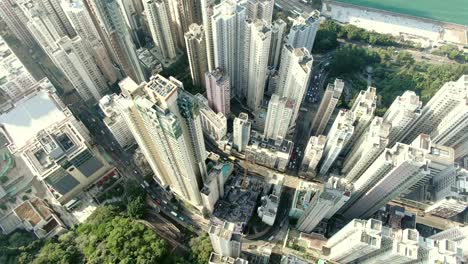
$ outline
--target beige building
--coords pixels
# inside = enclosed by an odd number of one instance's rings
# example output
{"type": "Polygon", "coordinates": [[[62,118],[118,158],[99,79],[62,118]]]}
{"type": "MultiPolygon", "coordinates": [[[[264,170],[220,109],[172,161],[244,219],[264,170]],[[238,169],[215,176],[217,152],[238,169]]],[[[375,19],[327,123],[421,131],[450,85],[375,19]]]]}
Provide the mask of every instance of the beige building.
{"type": "Polygon", "coordinates": [[[189,62],[193,86],[205,87],[205,74],[208,70],[208,63],[206,53],[206,45],[204,31],[203,27],[197,24],[190,24],[189,31],[185,33],[185,41],[187,50],[187,54],[189,62]]]}
{"type": "Polygon", "coordinates": [[[328,84],[322,99],[318,110],[314,118],[311,129],[312,135],[320,135],[324,133],[331,116],[340,98],[343,91],[344,86],[344,82],[337,78],[333,84],[328,84]]]}
{"type": "Polygon", "coordinates": [[[167,79],[159,75],[151,76],[149,82],[138,85],[128,77],[119,83],[122,90],[122,99],[118,103],[125,119],[143,153],[154,172],[154,178],[160,185],[170,187],[171,191],[184,200],[196,206],[201,206],[201,200],[200,191],[207,176],[205,161],[207,154],[205,147],[198,101],[191,95],[184,91],[182,83],[172,77],[167,79]]]}

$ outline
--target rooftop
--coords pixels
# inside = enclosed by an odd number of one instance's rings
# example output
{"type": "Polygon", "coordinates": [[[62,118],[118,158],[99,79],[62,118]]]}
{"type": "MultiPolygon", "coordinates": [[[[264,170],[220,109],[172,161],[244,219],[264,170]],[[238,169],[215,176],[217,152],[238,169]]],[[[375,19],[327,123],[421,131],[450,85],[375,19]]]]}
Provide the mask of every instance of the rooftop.
{"type": "Polygon", "coordinates": [[[10,142],[18,149],[24,147],[31,138],[35,137],[38,133],[54,124],[61,122],[67,118],[66,114],[59,107],[58,103],[47,91],[41,90],[32,96],[17,102],[14,108],[0,116],[0,123],[3,127],[5,133],[10,142]]]}

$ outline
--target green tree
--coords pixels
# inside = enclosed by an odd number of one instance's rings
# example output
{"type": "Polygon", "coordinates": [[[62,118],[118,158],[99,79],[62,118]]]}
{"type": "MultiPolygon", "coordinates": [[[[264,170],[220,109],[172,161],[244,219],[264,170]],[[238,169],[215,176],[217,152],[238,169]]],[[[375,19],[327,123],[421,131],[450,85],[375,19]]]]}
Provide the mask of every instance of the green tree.
{"type": "Polygon", "coordinates": [[[404,51],[402,51],[398,53],[396,60],[398,64],[403,65],[407,65],[405,66],[412,65],[415,63],[415,60],[411,54],[411,53],[404,51]]]}
{"type": "Polygon", "coordinates": [[[190,248],[191,250],[190,255],[191,263],[196,264],[203,264],[208,263],[209,258],[211,253],[213,250],[209,236],[205,233],[203,236],[194,238],[190,241],[190,248]]]}
{"type": "Polygon", "coordinates": [[[338,47],[339,44],[337,40],[337,35],[335,32],[328,30],[324,29],[320,29],[317,33],[313,48],[313,52],[316,53],[322,53],[330,51],[338,47]]]}
{"type": "Polygon", "coordinates": [[[137,218],[135,219],[142,218],[145,214],[147,209],[147,205],[143,197],[139,196],[134,200],[129,202],[127,206],[127,211],[128,215],[132,218],[137,218]]]}

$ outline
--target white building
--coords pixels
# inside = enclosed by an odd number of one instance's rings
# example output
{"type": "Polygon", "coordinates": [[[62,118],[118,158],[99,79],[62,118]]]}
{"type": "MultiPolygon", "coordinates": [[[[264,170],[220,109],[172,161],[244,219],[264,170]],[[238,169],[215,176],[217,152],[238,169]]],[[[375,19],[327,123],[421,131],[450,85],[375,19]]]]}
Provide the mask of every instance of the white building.
{"type": "Polygon", "coordinates": [[[279,140],[265,139],[262,134],[261,134],[253,130],[250,140],[250,144],[246,147],[245,152],[245,159],[252,163],[261,165],[284,172],[290,159],[293,148],[293,142],[286,140],[279,140]]]}
{"type": "Polygon", "coordinates": [[[221,69],[218,68],[210,72],[206,72],[204,76],[205,82],[206,82],[205,86],[207,91],[207,95],[209,106],[212,109],[217,113],[221,113],[220,112],[226,116],[230,116],[230,103],[231,95],[229,77],[225,75],[221,69]]]}
{"type": "Polygon", "coordinates": [[[85,188],[109,172],[113,169],[100,152],[97,147],[93,145],[88,131],[84,125],[74,117],[70,110],[65,106],[57,96],[52,85],[48,82],[42,85],[49,89],[40,89],[17,102],[14,108],[0,115],[0,122],[2,126],[2,131],[6,136],[10,143],[8,147],[11,153],[21,155],[26,164],[36,177],[43,182],[52,196],[63,205],[73,198],[85,188]],[[29,124],[20,126],[17,124],[29,124]]]}
{"type": "Polygon", "coordinates": [[[223,256],[214,252],[212,252],[209,259],[208,264],[248,264],[248,261],[239,257],[235,258],[223,256]]]}
{"type": "MultiPolygon", "coordinates": [[[[446,177],[437,175],[432,180],[432,184],[433,188],[432,193],[432,200],[434,203],[425,210],[426,212],[446,218],[452,217],[464,211],[468,206],[468,172],[464,169],[454,169],[452,173],[451,171],[446,177]]],[[[439,173],[442,174],[446,171],[439,173]]]]}
{"type": "Polygon", "coordinates": [[[206,50],[208,69],[209,72],[215,69],[214,54],[213,32],[212,27],[212,21],[211,17],[213,14],[215,5],[214,1],[208,0],[200,0],[200,7],[201,11],[202,23],[204,30],[205,36],[206,50]]]}
{"type": "Polygon", "coordinates": [[[213,251],[225,257],[231,257],[236,258],[240,256],[242,245],[242,238],[241,227],[237,226],[235,223],[224,222],[220,225],[212,224],[209,229],[208,233],[213,247],[213,251]]]}
{"type": "Polygon", "coordinates": [[[36,44],[36,41],[27,27],[27,18],[23,11],[21,10],[20,6],[15,3],[15,1],[9,0],[0,1],[0,16],[10,30],[21,42],[30,47],[36,44]]]}
{"type": "Polygon", "coordinates": [[[275,222],[277,214],[279,203],[279,197],[273,194],[270,194],[270,195],[262,197],[261,200],[261,205],[257,210],[258,215],[262,220],[262,222],[270,226],[273,226],[275,222]]]}
{"type": "Polygon", "coordinates": [[[351,109],[351,112],[353,112],[355,121],[354,122],[354,131],[352,136],[349,140],[345,146],[343,150],[343,154],[346,155],[356,143],[356,142],[362,135],[371,122],[374,116],[374,112],[376,108],[377,98],[376,88],[369,86],[366,91],[362,90],[360,92],[357,96],[351,109]]]}
{"type": "Polygon", "coordinates": [[[99,107],[100,107],[105,116],[104,123],[109,130],[112,134],[119,145],[123,148],[125,148],[135,144],[135,139],[126,122],[121,114],[117,101],[119,100],[119,96],[115,94],[110,95],[106,95],[100,99],[99,103],[99,107]]]}
{"type": "Polygon", "coordinates": [[[280,139],[280,140],[285,138],[288,131],[289,126],[292,117],[294,113],[294,100],[285,97],[281,98],[276,94],[273,94],[268,104],[268,107],[264,132],[264,137],[267,139],[271,139],[275,140],[280,139]]]}
{"type": "Polygon", "coordinates": [[[320,19],[319,21],[320,12],[316,10],[310,13],[304,12],[293,20],[293,24],[285,41],[287,44],[294,48],[306,48],[311,53],[315,39],[315,37],[320,25],[320,19]]]}
{"type": "Polygon", "coordinates": [[[251,123],[249,120],[248,114],[246,113],[240,113],[239,116],[234,119],[233,124],[233,146],[237,151],[242,152],[243,152],[250,140],[251,123]]]}
{"type": "Polygon", "coordinates": [[[215,166],[209,171],[207,180],[204,185],[201,191],[202,202],[204,207],[209,213],[213,213],[215,209],[215,205],[219,198],[224,196],[224,185],[226,181],[233,171],[233,165],[229,163],[220,163],[215,166]]]}
{"type": "Polygon", "coordinates": [[[247,105],[251,111],[257,111],[262,104],[263,96],[267,78],[268,58],[271,39],[271,25],[267,24],[264,20],[257,19],[251,22],[247,22],[244,39],[243,53],[237,51],[243,55],[243,61],[240,62],[240,83],[242,90],[242,97],[246,98],[247,105]]]}
{"type": "Polygon", "coordinates": [[[326,247],[330,249],[329,259],[336,262],[345,264],[350,263],[364,256],[380,249],[382,245],[382,235],[390,236],[391,229],[383,226],[381,221],[373,219],[366,220],[354,219],[330,238],[327,241],[326,247]]]}
{"type": "Polygon", "coordinates": [[[12,100],[14,101],[18,99],[23,95],[32,89],[37,82],[27,69],[13,52],[5,41],[0,36],[0,90],[5,94],[12,100]]]}
{"type": "MultiPolygon", "coordinates": [[[[170,25],[171,23],[169,17],[169,7],[167,7],[167,2],[162,0],[144,0],[143,2],[146,16],[150,30],[152,38],[156,48],[163,57],[168,60],[173,59],[177,56],[175,42],[173,38],[170,25]]],[[[189,52],[190,55],[190,49],[189,52]]]]}
{"type": "Polygon", "coordinates": [[[381,207],[415,184],[426,175],[430,173],[427,167],[429,162],[423,149],[399,143],[391,149],[386,149],[362,175],[358,180],[354,182],[354,191],[352,196],[345,208],[344,216],[349,219],[358,218],[364,218],[368,217],[374,213],[381,207]]]}
{"type": "Polygon", "coordinates": [[[309,52],[304,48],[297,48],[295,49],[288,45],[285,45],[282,51],[281,59],[281,63],[279,71],[279,77],[276,88],[276,93],[281,97],[287,97],[295,101],[295,105],[294,114],[290,124],[290,126],[294,126],[303,98],[308,87],[312,69],[313,59],[309,52]]]}
{"type": "MultiPolygon", "coordinates": [[[[467,155],[468,153],[467,142],[468,144],[468,127],[467,123],[468,119],[468,99],[464,98],[465,99],[460,103],[444,118],[440,122],[433,130],[430,135],[434,142],[446,146],[451,147],[455,149],[455,157],[457,160],[467,155]]],[[[465,75],[457,82],[464,83],[466,91],[468,91],[468,75],[465,75]]]]}
{"type": "Polygon", "coordinates": [[[351,194],[349,186],[343,181],[336,177],[330,177],[321,190],[317,191],[309,201],[304,200],[302,204],[306,204],[304,213],[302,215],[299,219],[296,226],[299,231],[309,233],[313,231],[322,220],[331,218],[348,200],[351,194]]]}
{"type": "Polygon", "coordinates": [[[451,116],[455,116],[455,112],[451,112],[461,104],[466,104],[466,97],[468,89],[468,75],[464,75],[457,81],[445,83],[421,110],[421,114],[411,125],[406,127],[405,133],[402,134],[402,142],[407,143],[412,142],[415,138],[421,134],[426,134],[430,135],[434,130],[435,132],[437,128],[446,117],[451,116]]]}
{"type": "Polygon", "coordinates": [[[468,252],[468,227],[466,226],[464,227],[454,227],[431,236],[428,238],[435,240],[441,240],[445,239],[450,240],[456,243],[457,243],[458,248],[459,247],[463,250],[465,257],[465,261],[468,257],[467,255],[466,257],[466,252],[468,252]]]}
{"type": "Polygon", "coordinates": [[[205,74],[208,70],[208,65],[206,53],[206,47],[205,36],[203,27],[197,24],[193,24],[189,26],[189,31],[184,34],[187,51],[187,55],[189,60],[190,69],[192,80],[193,85],[200,87],[205,87],[205,74]]]}
{"type": "Polygon", "coordinates": [[[313,197],[318,193],[319,193],[323,186],[322,186],[317,183],[305,181],[299,181],[295,191],[293,201],[289,213],[289,217],[296,219],[298,219],[303,216],[304,212],[306,211],[309,206],[309,204],[313,197]]]}
{"type": "Polygon", "coordinates": [[[232,93],[239,98],[243,97],[242,88],[240,82],[240,73],[243,68],[248,68],[248,65],[243,64],[244,35],[246,31],[245,27],[246,13],[246,8],[236,1],[234,0],[226,0],[213,7],[213,13],[211,17],[211,26],[213,46],[213,54],[214,68],[221,68],[229,78],[231,88],[236,88],[231,90],[232,93]]]}
{"type": "Polygon", "coordinates": [[[341,171],[345,176],[346,180],[351,183],[358,179],[365,171],[385,149],[387,146],[389,133],[391,128],[389,124],[384,122],[381,117],[375,117],[367,129],[363,134],[356,142],[354,146],[344,160],[343,167],[341,171]]]}
{"type": "Polygon", "coordinates": [[[301,170],[303,172],[307,175],[311,176],[315,176],[318,164],[322,157],[325,146],[326,141],[326,137],[322,135],[318,136],[319,137],[314,136],[310,137],[309,141],[304,152],[304,157],[302,161],[301,170]]]}
{"type": "Polygon", "coordinates": [[[326,143],[323,154],[323,160],[320,169],[319,174],[323,175],[327,173],[347,142],[351,137],[353,133],[354,129],[353,122],[354,124],[354,116],[352,112],[342,109],[339,112],[328,134],[326,143]]]}
{"type": "Polygon", "coordinates": [[[92,56],[87,49],[82,39],[78,36],[71,39],[68,37],[64,37],[57,41],[58,48],[50,53],[52,59],[55,63],[63,72],[83,100],[89,102],[97,102],[105,94],[108,89],[107,83],[103,75],[97,66],[92,56]]]}
{"type": "Polygon", "coordinates": [[[281,56],[281,52],[283,47],[284,37],[285,39],[286,22],[284,21],[280,18],[279,18],[273,22],[272,27],[271,42],[270,46],[268,66],[272,68],[273,69],[278,69],[279,64],[281,56]]]}
{"type": "Polygon", "coordinates": [[[404,230],[398,230],[394,232],[391,236],[382,236],[381,248],[378,250],[359,259],[359,263],[367,264],[380,263],[413,263],[410,261],[415,261],[418,259],[419,241],[419,234],[417,230],[411,229],[406,229],[404,230]]]}
{"type": "Polygon", "coordinates": [[[384,121],[392,126],[388,138],[388,146],[391,147],[402,137],[402,134],[409,125],[415,120],[419,117],[422,105],[422,103],[419,98],[414,91],[405,91],[402,95],[397,97],[393,102],[386,112],[383,117],[384,121]]]}
{"type": "Polygon", "coordinates": [[[312,135],[317,136],[323,134],[326,128],[332,114],[340,98],[344,88],[344,82],[340,79],[336,79],[333,84],[328,84],[323,96],[318,110],[314,118],[311,129],[312,135]]]}
{"type": "Polygon", "coordinates": [[[448,147],[434,143],[429,136],[425,134],[420,134],[411,144],[411,146],[418,148],[424,151],[426,158],[429,162],[427,169],[429,170],[429,174],[422,178],[412,186],[409,189],[405,194],[409,193],[409,197],[417,200],[418,201],[425,200],[433,186],[433,184],[429,182],[440,174],[446,172],[446,170],[450,170],[456,166],[454,163],[454,152],[453,148],[448,147]]]}
{"type": "Polygon", "coordinates": [[[107,50],[103,41],[91,17],[82,0],[72,0],[69,2],[63,3],[63,7],[66,14],[77,33],[83,41],[88,50],[92,55],[95,60],[95,62],[109,83],[114,84],[118,78],[117,72],[111,57],[110,50],[107,50]]]}
{"type": "Polygon", "coordinates": [[[221,112],[215,113],[208,105],[208,101],[202,94],[198,94],[194,96],[199,100],[200,104],[200,113],[203,131],[204,135],[211,139],[212,141],[217,142],[224,138],[227,133],[227,118],[221,112]]]}
{"type": "Polygon", "coordinates": [[[264,20],[267,24],[271,24],[272,20],[274,4],[274,0],[247,0],[242,3],[247,9],[247,12],[248,16],[246,17],[250,20],[254,20],[257,19],[264,20]]]}
{"type": "Polygon", "coordinates": [[[123,97],[127,100],[119,100],[123,115],[142,151],[154,172],[156,181],[163,186],[169,186],[174,193],[186,201],[196,206],[201,205],[200,190],[203,182],[206,178],[205,160],[207,156],[203,136],[200,114],[197,100],[182,89],[182,83],[171,77],[167,79],[159,75],[151,76],[150,82],[138,85],[132,80],[127,78],[120,82],[123,97]]]}

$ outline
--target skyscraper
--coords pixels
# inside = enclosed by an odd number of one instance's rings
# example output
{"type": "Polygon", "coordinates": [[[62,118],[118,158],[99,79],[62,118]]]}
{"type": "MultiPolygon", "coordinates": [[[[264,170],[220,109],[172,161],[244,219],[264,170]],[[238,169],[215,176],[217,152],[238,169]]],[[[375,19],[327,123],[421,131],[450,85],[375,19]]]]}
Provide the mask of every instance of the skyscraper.
{"type": "Polygon", "coordinates": [[[121,82],[122,93],[125,99],[118,102],[121,108],[123,115],[143,153],[151,166],[155,174],[155,180],[163,186],[169,186],[176,195],[196,206],[201,205],[200,190],[207,174],[205,165],[206,153],[198,104],[197,100],[183,90],[182,83],[173,78],[167,79],[159,75],[151,76],[150,82],[138,86],[133,80],[127,78],[121,82]]]}
{"type": "Polygon", "coordinates": [[[320,104],[318,111],[317,111],[312,124],[311,129],[312,134],[317,136],[323,134],[325,130],[331,116],[338,102],[343,90],[344,86],[344,82],[340,79],[336,79],[334,84],[328,84],[320,104]]]}
{"type": "Polygon", "coordinates": [[[456,114],[452,112],[458,105],[466,103],[466,97],[468,89],[468,75],[463,75],[457,81],[445,83],[421,110],[421,114],[411,125],[407,126],[404,133],[402,134],[401,141],[405,143],[410,143],[418,136],[421,134],[431,134],[441,123],[444,118],[456,114]]]}
{"type": "Polygon", "coordinates": [[[308,143],[304,152],[304,155],[301,167],[301,172],[305,173],[306,175],[311,177],[315,176],[317,166],[322,157],[326,141],[326,137],[322,135],[318,136],[318,137],[314,136],[310,137],[308,143]]]}
{"type": "Polygon", "coordinates": [[[339,112],[328,134],[326,143],[325,148],[323,154],[323,159],[319,173],[321,175],[325,175],[335,161],[338,156],[341,152],[343,147],[351,137],[354,131],[353,122],[354,124],[354,116],[352,112],[342,109],[339,112]]]}
{"type": "Polygon", "coordinates": [[[354,191],[352,197],[345,206],[344,212],[344,216],[349,219],[358,218],[364,218],[368,217],[374,213],[381,207],[423,178],[429,172],[427,168],[428,161],[423,150],[404,144],[398,143],[391,149],[386,149],[374,162],[354,184],[354,191]]]}
{"type": "Polygon", "coordinates": [[[289,45],[294,48],[306,48],[311,53],[315,39],[316,34],[320,25],[320,21],[319,19],[320,13],[316,10],[308,14],[304,12],[302,14],[294,19],[293,24],[285,41],[289,45]]]}
{"type": "Polygon", "coordinates": [[[246,99],[247,105],[252,112],[258,110],[262,102],[267,76],[268,55],[270,46],[271,36],[271,26],[269,25],[263,20],[257,19],[251,22],[247,22],[244,41],[244,47],[242,55],[244,59],[239,66],[241,69],[239,76],[243,95],[246,99]]]}
{"type": "Polygon", "coordinates": [[[146,16],[148,20],[149,27],[151,32],[152,38],[156,48],[163,57],[168,60],[173,59],[177,56],[176,51],[176,47],[173,38],[172,34],[171,23],[169,19],[169,13],[166,1],[162,0],[146,0],[142,3],[144,3],[146,16]]]}
{"type": "Polygon", "coordinates": [[[285,22],[280,18],[279,18],[273,22],[272,27],[272,34],[270,47],[269,56],[268,66],[272,68],[272,69],[276,69],[278,68],[282,49],[283,47],[283,43],[285,35],[286,26],[286,22],[285,22]]]}
{"type": "Polygon", "coordinates": [[[211,18],[213,14],[214,8],[214,0],[200,0],[201,12],[202,19],[205,36],[206,50],[208,69],[209,71],[213,71],[215,69],[214,48],[213,37],[212,24],[212,20],[211,18]]]}
{"type": "Polygon", "coordinates": [[[82,40],[78,35],[72,39],[65,37],[61,38],[57,43],[59,48],[52,52],[52,58],[56,64],[64,73],[80,96],[84,101],[97,102],[105,93],[108,89],[106,81],[94,61],[92,56],[88,52],[82,40]]]}
{"type": "Polygon", "coordinates": [[[434,143],[429,136],[425,134],[420,134],[411,144],[410,146],[418,148],[425,152],[425,156],[428,161],[427,169],[430,173],[421,178],[407,190],[404,194],[409,194],[410,199],[421,201],[425,200],[428,195],[429,191],[433,186],[430,181],[436,176],[442,172],[446,170],[451,168],[458,167],[458,165],[454,164],[454,149],[452,148],[437,144],[434,143]]]}
{"type": "Polygon", "coordinates": [[[242,152],[250,141],[250,137],[251,123],[248,119],[249,119],[248,114],[244,113],[240,113],[239,116],[234,119],[233,124],[233,147],[238,150],[236,151],[242,152]]]}
{"type": "Polygon", "coordinates": [[[277,84],[276,93],[282,97],[287,97],[295,101],[295,107],[293,117],[289,126],[294,126],[303,98],[308,87],[312,69],[313,59],[309,52],[304,48],[299,48],[295,49],[288,45],[285,45],[282,51],[281,63],[279,71],[279,79],[277,84]]]}
{"type": "Polygon", "coordinates": [[[24,13],[21,9],[19,5],[12,0],[0,0],[0,16],[10,30],[21,42],[30,47],[36,44],[36,41],[27,27],[27,18],[24,13]]]}
{"type": "Polygon", "coordinates": [[[376,251],[364,256],[359,259],[359,263],[368,264],[379,263],[383,262],[394,263],[411,263],[411,261],[415,261],[418,259],[419,241],[419,234],[417,230],[413,229],[407,229],[403,230],[398,230],[389,236],[385,235],[382,236],[381,247],[376,251]]]}
{"type": "Polygon", "coordinates": [[[345,146],[342,154],[345,155],[349,152],[356,142],[361,136],[365,130],[371,122],[374,116],[374,112],[376,108],[377,96],[375,88],[369,86],[366,91],[362,90],[360,92],[355,100],[351,110],[353,112],[355,120],[354,123],[354,132],[352,136],[348,142],[345,146]]]}
{"type": "Polygon", "coordinates": [[[201,94],[197,94],[195,97],[199,100],[200,104],[200,110],[202,126],[203,131],[205,135],[205,139],[210,139],[214,142],[217,142],[225,137],[227,133],[227,119],[222,112],[215,113],[209,106],[208,100],[201,94]]]}
{"type": "Polygon", "coordinates": [[[114,84],[118,80],[117,69],[113,62],[111,50],[106,48],[105,43],[102,39],[100,32],[95,25],[91,16],[84,3],[80,0],[73,0],[63,6],[65,13],[71,22],[77,33],[83,41],[85,46],[92,55],[97,65],[104,75],[110,84],[114,84]]]}
{"type": "Polygon", "coordinates": [[[22,63],[19,59],[10,48],[6,42],[0,36],[0,79],[2,80],[0,83],[0,90],[10,98],[11,100],[15,101],[32,89],[37,82],[35,79],[22,63]]]}
{"type": "Polygon", "coordinates": [[[107,128],[111,132],[115,139],[118,144],[123,148],[127,148],[135,143],[135,139],[126,122],[117,105],[117,101],[119,100],[119,96],[115,94],[106,95],[99,100],[99,106],[105,116],[103,120],[107,128]]]}
{"type": "Polygon", "coordinates": [[[205,81],[206,85],[207,97],[210,108],[214,110],[217,113],[221,112],[226,116],[230,116],[230,98],[231,98],[229,77],[225,75],[221,69],[218,68],[213,71],[205,73],[205,81]]]}
{"type": "Polygon", "coordinates": [[[273,94],[268,104],[268,107],[264,132],[264,138],[268,139],[279,140],[285,139],[287,133],[289,128],[289,124],[291,119],[294,112],[294,101],[286,97],[280,98],[277,94],[273,94]]]}
{"type": "Polygon", "coordinates": [[[247,9],[248,19],[251,20],[259,19],[264,21],[268,24],[271,24],[272,20],[274,4],[274,0],[246,0],[243,4],[247,9]]]}
{"type": "Polygon", "coordinates": [[[197,24],[193,24],[189,26],[189,31],[185,33],[185,37],[187,52],[192,80],[193,86],[204,87],[205,85],[205,74],[208,70],[208,65],[206,53],[206,47],[205,36],[204,32],[203,27],[197,24]]]}
{"type": "Polygon", "coordinates": [[[388,138],[389,141],[388,146],[391,147],[401,138],[401,134],[405,131],[406,127],[408,126],[419,116],[422,105],[422,103],[419,98],[414,91],[405,91],[402,95],[397,97],[392,104],[388,109],[383,117],[384,122],[391,124],[391,129],[388,138]]]}
{"type": "Polygon", "coordinates": [[[331,177],[324,185],[322,190],[320,190],[314,194],[310,201],[307,201],[307,207],[297,223],[297,229],[302,232],[309,233],[313,231],[322,220],[331,218],[348,200],[351,194],[349,186],[339,178],[335,177],[331,177]]]}
{"type": "Polygon", "coordinates": [[[208,233],[213,247],[213,251],[223,256],[228,257],[232,257],[236,258],[240,256],[242,245],[242,236],[241,229],[234,223],[224,222],[218,225],[214,224],[211,225],[208,233]]]}
{"type": "Polygon", "coordinates": [[[359,178],[365,171],[385,149],[387,146],[389,133],[391,128],[389,124],[384,122],[381,117],[374,117],[372,122],[363,134],[357,141],[345,159],[343,164],[342,173],[348,182],[353,182],[359,178]]]}
{"type": "Polygon", "coordinates": [[[213,7],[213,14],[211,17],[211,21],[213,48],[213,55],[214,67],[222,69],[226,73],[230,80],[231,88],[235,87],[235,89],[231,89],[231,93],[239,98],[243,97],[243,93],[239,76],[241,68],[248,68],[249,66],[244,64],[242,61],[244,57],[243,54],[244,41],[243,36],[246,30],[245,27],[246,12],[245,7],[242,6],[234,0],[226,0],[213,7]]]}
{"type": "Polygon", "coordinates": [[[61,0],[37,0],[38,4],[43,5],[40,7],[41,11],[46,11],[47,15],[54,24],[57,31],[61,36],[68,36],[72,38],[76,36],[76,33],[72,25],[68,19],[61,5],[61,0]]]}
{"type": "Polygon", "coordinates": [[[106,36],[110,43],[116,61],[124,75],[128,76],[138,82],[143,82],[145,78],[142,68],[139,62],[131,35],[120,8],[116,0],[92,0],[96,9],[94,10],[97,14],[104,29],[106,36]]]}
{"type": "Polygon", "coordinates": [[[383,226],[382,222],[374,219],[364,220],[354,219],[330,238],[327,242],[326,247],[330,249],[329,259],[333,261],[346,264],[346,263],[350,263],[364,256],[380,249],[382,245],[382,236],[391,236],[391,229],[383,226]]]}

